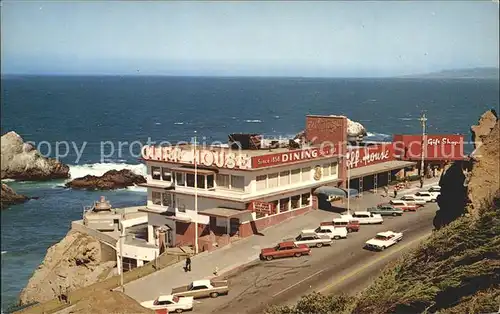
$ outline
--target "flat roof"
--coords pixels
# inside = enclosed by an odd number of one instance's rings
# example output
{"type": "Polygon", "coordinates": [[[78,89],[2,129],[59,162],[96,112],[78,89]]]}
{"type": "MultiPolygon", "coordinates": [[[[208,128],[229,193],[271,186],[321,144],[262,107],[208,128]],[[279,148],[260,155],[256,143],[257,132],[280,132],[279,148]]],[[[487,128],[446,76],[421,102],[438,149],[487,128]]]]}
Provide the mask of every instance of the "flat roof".
{"type": "Polygon", "coordinates": [[[366,176],[386,171],[408,167],[416,165],[416,162],[393,160],[395,161],[390,161],[372,165],[356,168],[350,170],[350,178],[357,178],[366,176]]]}
{"type": "MultiPolygon", "coordinates": [[[[273,148],[251,149],[232,149],[231,147],[227,147],[204,145],[196,145],[197,150],[223,151],[226,152],[240,152],[246,154],[250,157],[268,155],[268,154],[283,153],[292,151],[312,149],[317,148],[321,148],[321,145],[312,145],[304,146],[300,148],[293,148],[283,147],[273,148]]],[[[171,146],[173,147],[177,147],[182,150],[189,151],[194,150],[195,145],[191,144],[182,144],[184,145],[171,146]]]]}
{"type": "Polygon", "coordinates": [[[203,215],[217,217],[225,218],[229,218],[237,216],[245,213],[252,212],[249,210],[240,210],[228,208],[220,207],[216,207],[218,208],[214,208],[203,210],[204,211],[199,211],[198,214],[203,215]]]}

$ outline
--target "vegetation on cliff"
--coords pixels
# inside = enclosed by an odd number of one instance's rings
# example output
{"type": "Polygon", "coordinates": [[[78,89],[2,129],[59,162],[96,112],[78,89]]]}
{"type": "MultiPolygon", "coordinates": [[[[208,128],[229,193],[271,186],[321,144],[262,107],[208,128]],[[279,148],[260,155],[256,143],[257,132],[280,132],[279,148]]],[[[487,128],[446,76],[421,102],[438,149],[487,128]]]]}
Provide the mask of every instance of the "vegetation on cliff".
{"type": "Polygon", "coordinates": [[[315,293],[305,296],[294,306],[275,307],[267,310],[267,314],[324,314],[337,313],[341,314],[424,313],[485,313],[498,311],[500,300],[500,196],[490,203],[484,205],[479,218],[475,219],[471,216],[464,216],[435,232],[419,248],[403,256],[393,265],[389,265],[372,285],[357,297],[337,296],[328,296],[315,293]]]}

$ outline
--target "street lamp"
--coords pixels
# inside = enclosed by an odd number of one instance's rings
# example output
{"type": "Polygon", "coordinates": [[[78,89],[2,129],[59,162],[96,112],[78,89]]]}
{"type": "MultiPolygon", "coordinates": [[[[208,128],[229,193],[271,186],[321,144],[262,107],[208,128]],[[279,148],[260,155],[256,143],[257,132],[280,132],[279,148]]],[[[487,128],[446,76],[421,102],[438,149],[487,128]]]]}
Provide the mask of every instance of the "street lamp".
{"type": "Polygon", "coordinates": [[[123,243],[125,235],[125,228],[123,224],[124,216],[123,214],[121,218],[120,225],[121,229],[119,242],[120,258],[120,269],[121,267],[120,276],[120,283],[121,289],[123,293],[125,292],[124,283],[124,276],[123,257],[123,243]]]}

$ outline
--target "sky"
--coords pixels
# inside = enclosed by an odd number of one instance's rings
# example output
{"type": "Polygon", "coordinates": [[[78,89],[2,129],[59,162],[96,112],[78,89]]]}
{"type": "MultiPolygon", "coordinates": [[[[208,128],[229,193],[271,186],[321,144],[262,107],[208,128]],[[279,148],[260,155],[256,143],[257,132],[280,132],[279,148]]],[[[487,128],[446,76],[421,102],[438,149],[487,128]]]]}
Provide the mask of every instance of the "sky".
{"type": "Polygon", "coordinates": [[[499,4],[494,1],[389,1],[383,2],[355,1],[346,2],[336,1],[305,2],[293,1],[272,2],[268,1],[167,2],[89,1],[1,1],[1,74],[58,74],[167,75],[262,76],[379,77],[432,72],[447,69],[475,67],[499,67],[499,4]]]}

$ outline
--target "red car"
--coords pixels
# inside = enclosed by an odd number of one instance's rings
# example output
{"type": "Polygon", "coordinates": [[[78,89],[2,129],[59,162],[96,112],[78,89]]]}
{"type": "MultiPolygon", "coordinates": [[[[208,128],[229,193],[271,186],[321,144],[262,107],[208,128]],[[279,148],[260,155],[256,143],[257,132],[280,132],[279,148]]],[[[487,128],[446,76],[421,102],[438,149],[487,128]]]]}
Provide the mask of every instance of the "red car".
{"type": "Polygon", "coordinates": [[[407,202],[400,200],[391,200],[389,204],[386,204],[397,208],[399,208],[406,212],[407,211],[411,211],[415,212],[419,206],[414,204],[408,204],[407,202]]]}
{"type": "Polygon", "coordinates": [[[360,228],[360,226],[359,221],[342,218],[336,218],[331,221],[323,222],[320,223],[320,226],[328,226],[341,227],[345,227],[349,233],[352,232],[358,232],[360,228]]]}
{"type": "Polygon", "coordinates": [[[267,260],[269,261],[276,258],[291,257],[299,257],[303,255],[310,255],[311,249],[307,245],[303,244],[296,245],[293,241],[288,241],[286,242],[281,242],[276,246],[272,248],[265,248],[261,250],[260,257],[261,260],[267,260]]]}

